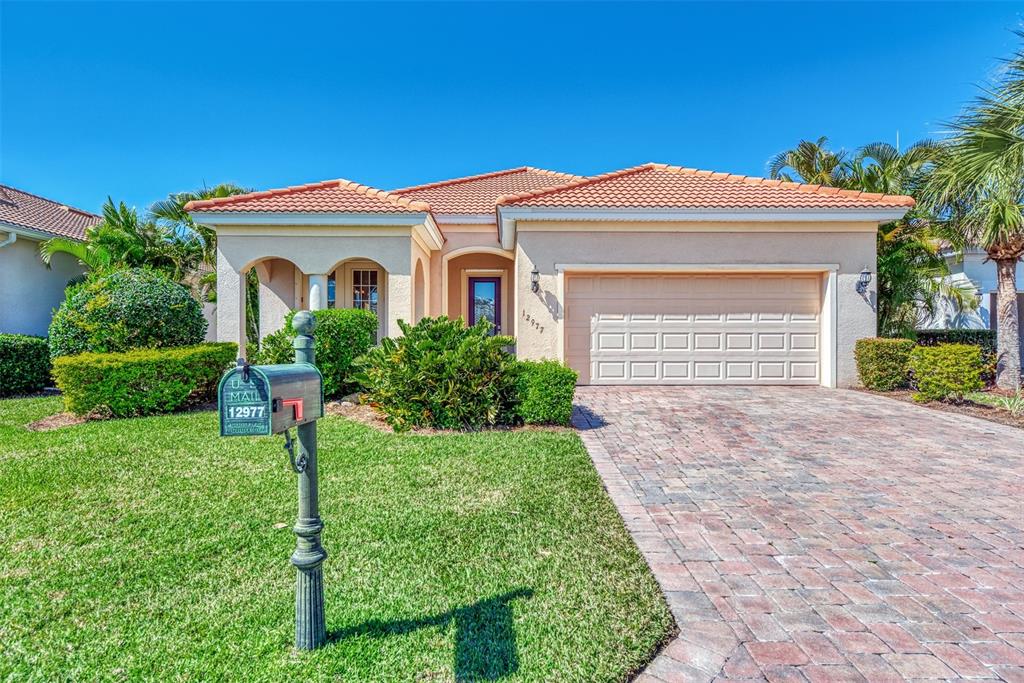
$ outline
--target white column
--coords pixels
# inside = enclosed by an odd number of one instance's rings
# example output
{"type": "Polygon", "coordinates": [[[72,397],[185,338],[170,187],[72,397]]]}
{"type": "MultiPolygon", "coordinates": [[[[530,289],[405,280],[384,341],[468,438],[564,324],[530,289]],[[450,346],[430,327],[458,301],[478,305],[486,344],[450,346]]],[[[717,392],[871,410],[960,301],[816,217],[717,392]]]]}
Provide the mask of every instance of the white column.
{"type": "Polygon", "coordinates": [[[246,357],[246,280],[243,274],[237,272],[222,254],[218,251],[217,280],[217,341],[238,343],[239,357],[246,357]]]}
{"type": "Polygon", "coordinates": [[[327,274],[311,274],[309,277],[309,310],[322,310],[327,308],[327,274]]]}

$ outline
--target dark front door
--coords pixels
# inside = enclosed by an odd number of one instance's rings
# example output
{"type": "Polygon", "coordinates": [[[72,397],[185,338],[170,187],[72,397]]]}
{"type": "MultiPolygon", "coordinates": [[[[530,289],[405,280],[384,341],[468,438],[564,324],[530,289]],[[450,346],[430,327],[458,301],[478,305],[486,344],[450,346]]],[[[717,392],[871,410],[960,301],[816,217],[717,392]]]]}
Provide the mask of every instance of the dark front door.
{"type": "Polygon", "coordinates": [[[492,334],[501,334],[501,281],[499,277],[469,277],[468,282],[468,296],[469,324],[474,325],[481,320],[487,320],[493,325],[492,334]]]}

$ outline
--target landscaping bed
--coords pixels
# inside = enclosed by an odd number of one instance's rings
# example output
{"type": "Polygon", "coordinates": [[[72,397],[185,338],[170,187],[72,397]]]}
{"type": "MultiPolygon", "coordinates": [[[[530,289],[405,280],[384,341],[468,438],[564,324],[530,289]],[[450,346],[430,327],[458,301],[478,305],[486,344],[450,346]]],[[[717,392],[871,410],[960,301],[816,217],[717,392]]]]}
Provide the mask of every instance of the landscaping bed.
{"type": "Polygon", "coordinates": [[[915,391],[907,389],[884,392],[865,390],[871,393],[907,402],[916,403],[925,407],[940,411],[972,416],[1005,425],[1024,429],[1024,415],[1015,416],[1009,411],[1001,408],[994,404],[995,398],[1001,395],[993,391],[972,393],[968,395],[965,401],[958,403],[934,401],[926,403],[920,403],[914,400],[915,391]]]}
{"type": "Polygon", "coordinates": [[[0,532],[6,554],[0,568],[0,679],[33,680],[548,680],[621,681],[644,664],[672,630],[672,620],[657,585],[608,498],[578,437],[569,431],[508,431],[422,436],[383,433],[331,414],[319,422],[321,510],[324,521],[326,615],[330,644],[312,654],[292,651],[294,571],[287,559],[294,547],[295,482],[279,437],[219,439],[215,412],[196,412],[79,424],[35,433],[24,426],[61,411],[59,398],[0,400],[0,532]]]}

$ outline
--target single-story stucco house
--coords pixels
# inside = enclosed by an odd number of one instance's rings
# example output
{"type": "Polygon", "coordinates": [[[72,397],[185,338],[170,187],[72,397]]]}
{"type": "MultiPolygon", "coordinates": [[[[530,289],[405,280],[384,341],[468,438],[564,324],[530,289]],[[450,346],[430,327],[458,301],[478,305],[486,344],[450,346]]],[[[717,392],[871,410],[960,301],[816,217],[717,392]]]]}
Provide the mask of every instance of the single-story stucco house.
{"type": "Polygon", "coordinates": [[[73,256],[55,253],[48,268],[41,260],[39,254],[40,243],[54,237],[83,240],[87,228],[100,222],[100,216],[22,191],[12,187],[0,185],[0,333],[16,333],[43,336],[47,335],[53,312],[64,299],[64,290],[69,282],[82,276],[83,268],[73,256]]]}
{"type": "Polygon", "coordinates": [[[288,309],[359,306],[378,312],[381,335],[399,335],[398,321],[438,315],[491,320],[502,333],[514,335],[519,357],[561,359],[580,373],[580,384],[805,384],[846,387],[858,381],[852,350],[857,339],[875,335],[874,284],[876,226],[902,217],[913,204],[912,199],[676,167],[652,163],[588,178],[527,167],[385,191],[341,179],[188,204],[194,220],[216,230],[218,237],[218,338],[244,344],[245,272],[255,267],[260,280],[260,334],[278,330],[288,309]]]}

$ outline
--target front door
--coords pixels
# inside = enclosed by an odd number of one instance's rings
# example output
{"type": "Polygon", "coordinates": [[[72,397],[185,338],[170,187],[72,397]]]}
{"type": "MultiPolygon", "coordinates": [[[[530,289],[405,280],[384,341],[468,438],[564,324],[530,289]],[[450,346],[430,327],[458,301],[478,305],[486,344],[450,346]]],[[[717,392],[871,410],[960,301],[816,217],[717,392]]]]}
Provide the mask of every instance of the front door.
{"type": "Polygon", "coordinates": [[[469,324],[474,325],[481,320],[488,320],[492,325],[492,334],[501,334],[501,277],[469,277],[468,282],[468,298],[469,324]]]}

